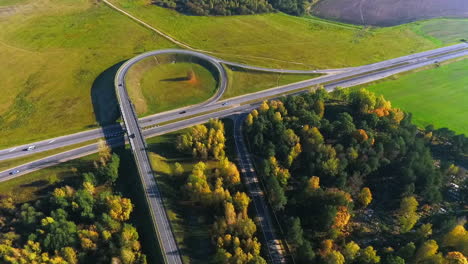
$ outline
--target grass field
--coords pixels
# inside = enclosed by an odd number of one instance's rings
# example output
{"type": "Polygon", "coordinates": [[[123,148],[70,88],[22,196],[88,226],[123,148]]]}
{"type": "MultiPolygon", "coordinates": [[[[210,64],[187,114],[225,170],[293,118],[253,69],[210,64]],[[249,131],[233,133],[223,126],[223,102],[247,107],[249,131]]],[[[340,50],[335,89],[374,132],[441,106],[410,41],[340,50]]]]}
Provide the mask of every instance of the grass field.
{"type": "Polygon", "coordinates": [[[287,74],[275,73],[261,72],[237,69],[226,68],[229,80],[228,88],[224,95],[223,94],[223,99],[238,96],[245,94],[257,92],[263,90],[274,87],[297,82],[304,80],[311,79],[320,76],[320,74],[287,74]]]}
{"type": "Polygon", "coordinates": [[[96,159],[97,154],[93,154],[88,156],[73,160],[34,172],[0,183],[0,194],[12,196],[15,203],[21,203],[33,201],[47,196],[49,192],[53,190],[56,186],[61,186],[66,184],[71,185],[75,184],[78,179],[80,179],[81,173],[88,171],[93,166],[92,161],[96,159]]]}
{"type": "Polygon", "coordinates": [[[0,56],[2,60],[2,69],[0,73],[3,93],[0,99],[0,148],[75,132],[114,121],[117,117],[118,113],[114,92],[113,79],[119,63],[144,51],[160,48],[173,47],[173,45],[150,31],[133,22],[101,3],[85,0],[25,0],[11,13],[0,13],[0,56]]]}
{"type": "Polygon", "coordinates": [[[463,60],[443,65],[437,68],[430,69],[402,75],[397,78],[389,78],[374,84],[361,86],[384,96],[391,101],[393,105],[413,114],[413,122],[422,128],[432,123],[437,128],[446,127],[459,133],[463,133],[468,136],[468,121],[467,117],[468,107],[468,59],[463,60]]]}
{"type": "Polygon", "coordinates": [[[216,93],[217,87],[217,81],[211,72],[206,68],[199,64],[186,62],[173,63],[153,65],[149,67],[140,67],[136,66],[137,71],[130,71],[128,75],[133,74],[136,76],[128,76],[127,83],[130,96],[135,105],[139,116],[144,116],[164,111],[204,102],[216,93]],[[195,77],[191,80],[187,79],[187,73],[193,71],[195,77]]]}
{"type": "MultiPolygon", "coordinates": [[[[365,64],[442,46],[442,41],[436,38],[441,37],[432,30],[437,27],[443,28],[454,21],[458,24],[446,29],[461,35],[468,35],[468,20],[437,20],[432,23],[422,22],[386,28],[365,28],[339,23],[335,23],[309,17],[295,17],[280,13],[248,16],[208,17],[188,16],[150,4],[150,0],[112,0],[127,11],[175,38],[196,48],[220,53],[215,55],[234,60],[271,67],[306,68],[332,68],[365,64]],[[276,60],[260,60],[253,57],[268,57],[276,60]],[[287,63],[295,62],[304,64],[287,63]]],[[[457,37],[444,39],[443,44],[459,41],[457,37]]]]}

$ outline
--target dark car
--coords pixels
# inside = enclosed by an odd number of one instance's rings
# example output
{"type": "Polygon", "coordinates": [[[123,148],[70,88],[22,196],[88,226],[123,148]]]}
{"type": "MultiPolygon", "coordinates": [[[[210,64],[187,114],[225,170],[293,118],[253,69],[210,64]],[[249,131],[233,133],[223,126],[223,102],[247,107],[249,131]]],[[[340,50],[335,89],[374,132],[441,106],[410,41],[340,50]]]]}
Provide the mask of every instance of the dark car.
{"type": "Polygon", "coordinates": [[[179,112],[179,114],[185,114],[186,113],[185,109],[184,111],[179,112]]]}

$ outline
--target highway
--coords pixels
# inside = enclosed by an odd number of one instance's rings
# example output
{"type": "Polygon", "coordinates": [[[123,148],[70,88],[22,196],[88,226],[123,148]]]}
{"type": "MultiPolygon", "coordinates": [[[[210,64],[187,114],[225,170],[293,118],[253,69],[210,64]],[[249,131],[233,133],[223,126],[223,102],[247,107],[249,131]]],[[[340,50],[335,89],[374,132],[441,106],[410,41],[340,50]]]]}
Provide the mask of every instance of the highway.
{"type": "MultiPolygon", "coordinates": [[[[148,52],[140,55],[129,60],[120,67],[115,79],[115,85],[126,133],[132,149],[150,210],[154,225],[166,263],[182,263],[181,259],[164,207],[160,193],[156,184],[146,150],[146,144],[144,138],[165,133],[205,122],[211,118],[219,118],[250,111],[266,98],[272,98],[280,96],[286,93],[296,93],[305,91],[295,91],[318,85],[325,85],[326,89],[330,91],[337,87],[347,87],[369,82],[387,77],[391,75],[443,61],[468,55],[468,44],[460,44],[415,54],[359,67],[331,70],[327,75],[317,78],[274,88],[254,93],[219,101],[227,87],[227,75],[222,64],[228,64],[237,67],[245,67],[245,65],[227,62],[198,52],[185,50],[164,50],[148,52]],[[125,86],[125,77],[128,70],[132,65],[147,57],[168,53],[191,55],[210,62],[217,70],[219,75],[218,89],[214,96],[203,103],[146,117],[138,120],[133,106],[128,96],[125,86]],[[164,125],[156,125],[162,122],[174,121],[181,118],[187,119],[164,125]]],[[[106,128],[91,130],[6,149],[0,151],[0,160],[8,159],[88,141],[104,137],[112,144],[122,144],[122,126],[117,124],[106,128]],[[28,151],[23,150],[32,145],[36,146],[36,150],[28,151]]],[[[0,173],[0,182],[19,176],[32,171],[95,152],[97,148],[96,143],[90,145],[25,164],[0,173]],[[10,175],[9,171],[20,170],[18,174],[10,175]]],[[[266,71],[291,73],[290,70],[260,68],[252,66],[250,69],[266,71]]],[[[246,159],[241,159],[240,166],[250,170],[250,166],[246,159]]],[[[264,234],[266,241],[275,241],[273,233],[271,237],[264,234]]],[[[272,257],[275,263],[281,263],[281,258],[272,257]]],[[[295,73],[307,73],[320,71],[295,71],[295,73]]],[[[268,226],[261,230],[272,230],[268,223],[263,223],[268,226]]],[[[248,179],[256,176],[247,173],[248,179]]],[[[263,211],[262,215],[268,215],[267,211],[263,211]]],[[[242,152],[241,156],[245,158],[246,153],[242,152]]],[[[253,204],[258,208],[259,202],[253,204]]]]}

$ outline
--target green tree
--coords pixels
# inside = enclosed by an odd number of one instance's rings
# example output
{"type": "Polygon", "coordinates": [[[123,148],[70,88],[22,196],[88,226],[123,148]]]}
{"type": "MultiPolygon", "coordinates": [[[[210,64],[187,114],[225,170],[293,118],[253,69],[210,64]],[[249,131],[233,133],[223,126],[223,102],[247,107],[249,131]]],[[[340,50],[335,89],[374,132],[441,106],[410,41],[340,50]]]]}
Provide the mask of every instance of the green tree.
{"type": "Polygon", "coordinates": [[[48,223],[43,227],[45,231],[45,236],[41,244],[49,251],[60,250],[65,247],[69,247],[69,246],[73,247],[76,243],[77,239],[77,229],[75,223],[63,219],[59,219],[52,222],[53,223],[48,223]]]}
{"type": "Polygon", "coordinates": [[[406,232],[410,231],[417,222],[419,220],[419,216],[416,212],[418,205],[418,203],[414,196],[408,196],[410,197],[405,197],[401,200],[399,212],[398,210],[398,221],[400,225],[400,229],[402,233],[406,233],[406,232]]]}
{"type": "Polygon", "coordinates": [[[179,162],[175,162],[174,165],[174,174],[175,176],[179,176],[183,175],[184,171],[183,167],[182,166],[179,162]]]}
{"type": "Polygon", "coordinates": [[[120,159],[118,155],[114,153],[111,157],[109,162],[104,166],[101,168],[100,173],[102,181],[103,182],[108,182],[113,183],[118,179],[119,173],[118,174],[120,163],[120,159]]]}
{"type": "Polygon", "coordinates": [[[387,264],[405,264],[405,260],[402,258],[398,256],[390,255],[389,254],[386,258],[384,263],[387,264]]]}
{"type": "Polygon", "coordinates": [[[294,217],[289,220],[289,222],[287,232],[287,238],[289,243],[295,245],[297,247],[302,245],[304,241],[303,234],[303,230],[301,225],[300,220],[298,217],[294,217]]]}
{"type": "Polygon", "coordinates": [[[310,242],[306,240],[304,240],[304,242],[299,247],[297,250],[297,259],[298,263],[305,264],[313,263],[315,259],[315,253],[310,242]]]}
{"type": "Polygon", "coordinates": [[[378,263],[380,262],[380,258],[377,254],[376,250],[371,246],[369,246],[361,250],[359,256],[359,263],[378,263]]]}
{"type": "Polygon", "coordinates": [[[351,241],[347,243],[343,249],[342,253],[347,261],[351,263],[358,255],[358,254],[360,250],[360,246],[356,243],[353,241],[351,241]]]}

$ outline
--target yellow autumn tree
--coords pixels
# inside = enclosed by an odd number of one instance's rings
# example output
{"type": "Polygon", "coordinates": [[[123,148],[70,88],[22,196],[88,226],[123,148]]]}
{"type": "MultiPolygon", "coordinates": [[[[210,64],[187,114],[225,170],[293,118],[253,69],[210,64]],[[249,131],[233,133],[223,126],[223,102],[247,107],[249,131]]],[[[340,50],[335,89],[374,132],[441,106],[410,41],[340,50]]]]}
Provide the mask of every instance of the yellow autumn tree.
{"type": "Polygon", "coordinates": [[[451,251],[453,252],[448,252],[446,258],[445,257],[447,264],[468,264],[467,258],[460,252],[456,251],[451,251]]]}
{"type": "Polygon", "coordinates": [[[364,208],[365,207],[366,207],[371,203],[372,199],[372,194],[369,188],[368,187],[363,187],[358,195],[358,200],[364,208]]]}
{"type": "Polygon", "coordinates": [[[458,251],[462,252],[464,255],[468,255],[468,233],[463,224],[458,224],[460,225],[455,226],[449,233],[445,235],[442,241],[442,245],[445,247],[450,247],[454,248],[458,251]]]}
{"type": "Polygon", "coordinates": [[[348,223],[350,219],[351,216],[346,206],[338,206],[338,210],[334,220],[334,223],[332,227],[340,230],[344,228],[348,223]]]}
{"type": "Polygon", "coordinates": [[[309,179],[308,184],[308,188],[311,190],[315,190],[320,188],[320,178],[316,176],[313,176],[309,179]]]}
{"type": "Polygon", "coordinates": [[[110,215],[112,219],[119,221],[127,221],[130,217],[130,215],[133,210],[133,206],[130,199],[120,197],[116,195],[112,195],[107,197],[106,202],[109,209],[109,215],[110,215]]]}

